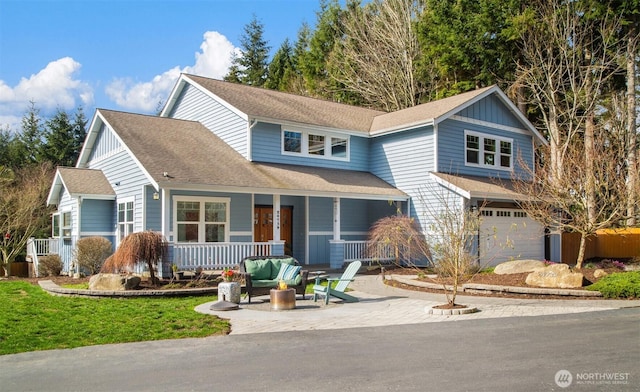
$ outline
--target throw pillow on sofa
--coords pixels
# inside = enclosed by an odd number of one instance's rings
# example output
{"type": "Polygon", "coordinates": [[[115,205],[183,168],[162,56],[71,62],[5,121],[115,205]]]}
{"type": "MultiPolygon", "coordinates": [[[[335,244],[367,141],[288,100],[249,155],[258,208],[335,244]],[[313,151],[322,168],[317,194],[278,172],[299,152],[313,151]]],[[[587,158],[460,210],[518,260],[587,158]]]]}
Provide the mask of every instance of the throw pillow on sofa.
{"type": "Polygon", "coordinates": [[[301,266],[290,265],[285,263],[282,263],[280,269],[276,278],[276,280],[292,280],[296,278],[296,277],[299,273],[301,269],[301,266]]]}
{"type": "Polygon", "coordinates": [[[245,262],[245,266],[246,272],[251,274],[252,280],[260,280],[271,279],[271,260],[249,260],[245,262]]]}

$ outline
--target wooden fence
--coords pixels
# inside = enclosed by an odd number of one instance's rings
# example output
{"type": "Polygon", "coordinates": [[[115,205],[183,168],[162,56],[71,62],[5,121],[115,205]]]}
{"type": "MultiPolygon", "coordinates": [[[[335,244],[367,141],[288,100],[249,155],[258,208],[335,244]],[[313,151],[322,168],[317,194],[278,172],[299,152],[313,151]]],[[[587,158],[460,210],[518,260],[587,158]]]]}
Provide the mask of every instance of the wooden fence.
{"type": "MultiPolygon", "coordinates": [[[[587,239],[584,259],[597,258],[620,259],[627,259],[636,257],[640,257],[640,228],[630,228],[626,229],[606,229],[598,230],[595,235],[587,239]]],[[[562,262],[572,264],[576,262],[579,250],[580,240],[580,233],[562,233],[562,262]]]]}

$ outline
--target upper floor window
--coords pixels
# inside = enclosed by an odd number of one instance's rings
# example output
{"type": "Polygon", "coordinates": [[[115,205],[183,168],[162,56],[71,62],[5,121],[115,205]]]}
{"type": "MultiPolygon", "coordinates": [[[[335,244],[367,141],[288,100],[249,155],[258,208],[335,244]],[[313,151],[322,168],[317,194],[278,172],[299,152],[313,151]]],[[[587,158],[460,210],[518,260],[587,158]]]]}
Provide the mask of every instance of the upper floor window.
{"type": "Polygon", "coordinates": [[[283,154],[290,155],[297,155],[320,158],[343,160],[347,160],[349,155],[349,138],[326,134],[319,132],[283,130],[282,135],[282,148],[283,154]]]}
{"type": "Polygon", "coordinates": [[[511,170],[513,165],[512,158],[512,149],[513,143],[512,139],[505,138],[468,131],[465,131],[465,150],[466,156],[465,161],[467,166],[475,166],[505,170],[511,170]]]}
{"type": "Polygon", "coordinates": [[[216,198],[188,197],[175,197],[175,207],[174,230],[177,234],[177,242],[228,242],[229,230],[229,199],[225,198],[216,198]]]}

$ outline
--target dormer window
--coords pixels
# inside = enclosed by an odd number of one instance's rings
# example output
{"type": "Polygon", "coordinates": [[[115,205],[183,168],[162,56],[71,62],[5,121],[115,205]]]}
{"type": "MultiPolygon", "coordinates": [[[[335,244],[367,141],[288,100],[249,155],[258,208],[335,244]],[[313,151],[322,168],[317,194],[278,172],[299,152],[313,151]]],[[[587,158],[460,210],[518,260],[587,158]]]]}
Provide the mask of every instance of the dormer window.
{"type": "Polygon", "coordinates": [[[294,155],[328,159],[343,160],[348,160],[349,154],[349,137],[333,135],[328,133],[309,131],[299,131],[287,129],[282,131],[282,153],[285,155],[294,155]]]}
{"type": "Polygon", "coordinates": [[[513,140],[508,138],[504,138],[493,135],[484,134],[470,131],[465,131],[465,164],[468,166],[476,166],[480,167],[504,170],[511,170],[513,165],[512,156],[513,158],[513,140]]]}

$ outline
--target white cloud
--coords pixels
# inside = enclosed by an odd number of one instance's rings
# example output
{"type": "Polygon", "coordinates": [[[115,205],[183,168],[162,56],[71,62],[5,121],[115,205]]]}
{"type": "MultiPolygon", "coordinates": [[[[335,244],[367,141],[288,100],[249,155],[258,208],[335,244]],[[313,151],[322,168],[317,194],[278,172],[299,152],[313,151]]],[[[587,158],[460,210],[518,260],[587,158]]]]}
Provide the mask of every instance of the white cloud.
{"type": "Polygon", "coordinates": [[[195,53],[195,64],[181,69],[177,66],[154,77],[150,82],[135,82],[127,78],[117,78],[106,87],[105,92],[118,105],[125,109],[152,112],[156,110],[159,102],[164,102],[167,98],[176,81],[181,73],[190,73],[208,77],[221,79],[227,72],[232,60],[232,54],[239,50],[223,35],[214,31],[208,31],[203,35],[204,40],[200,46],[201,51],[195,53]]]}
{"type": "Polygon", "coordinates": [[[4,81],[0,80],[0,124],[8,124],[12,129],[17,130],[20,122],[10,122],[11,119],[21,118],[15,113],[23,113],[29,108],[29,101],[34,101],[37,107],[46,112],[55,109],[71,110],[81,104],[85,106],[93,104],[93,92],[90,86],[86,83],[73,77],[80,69],[82,65],[69,56],[51,62],[43,69],[27,78],[23,77],[15,87],[8,86],[4,81]]]}

